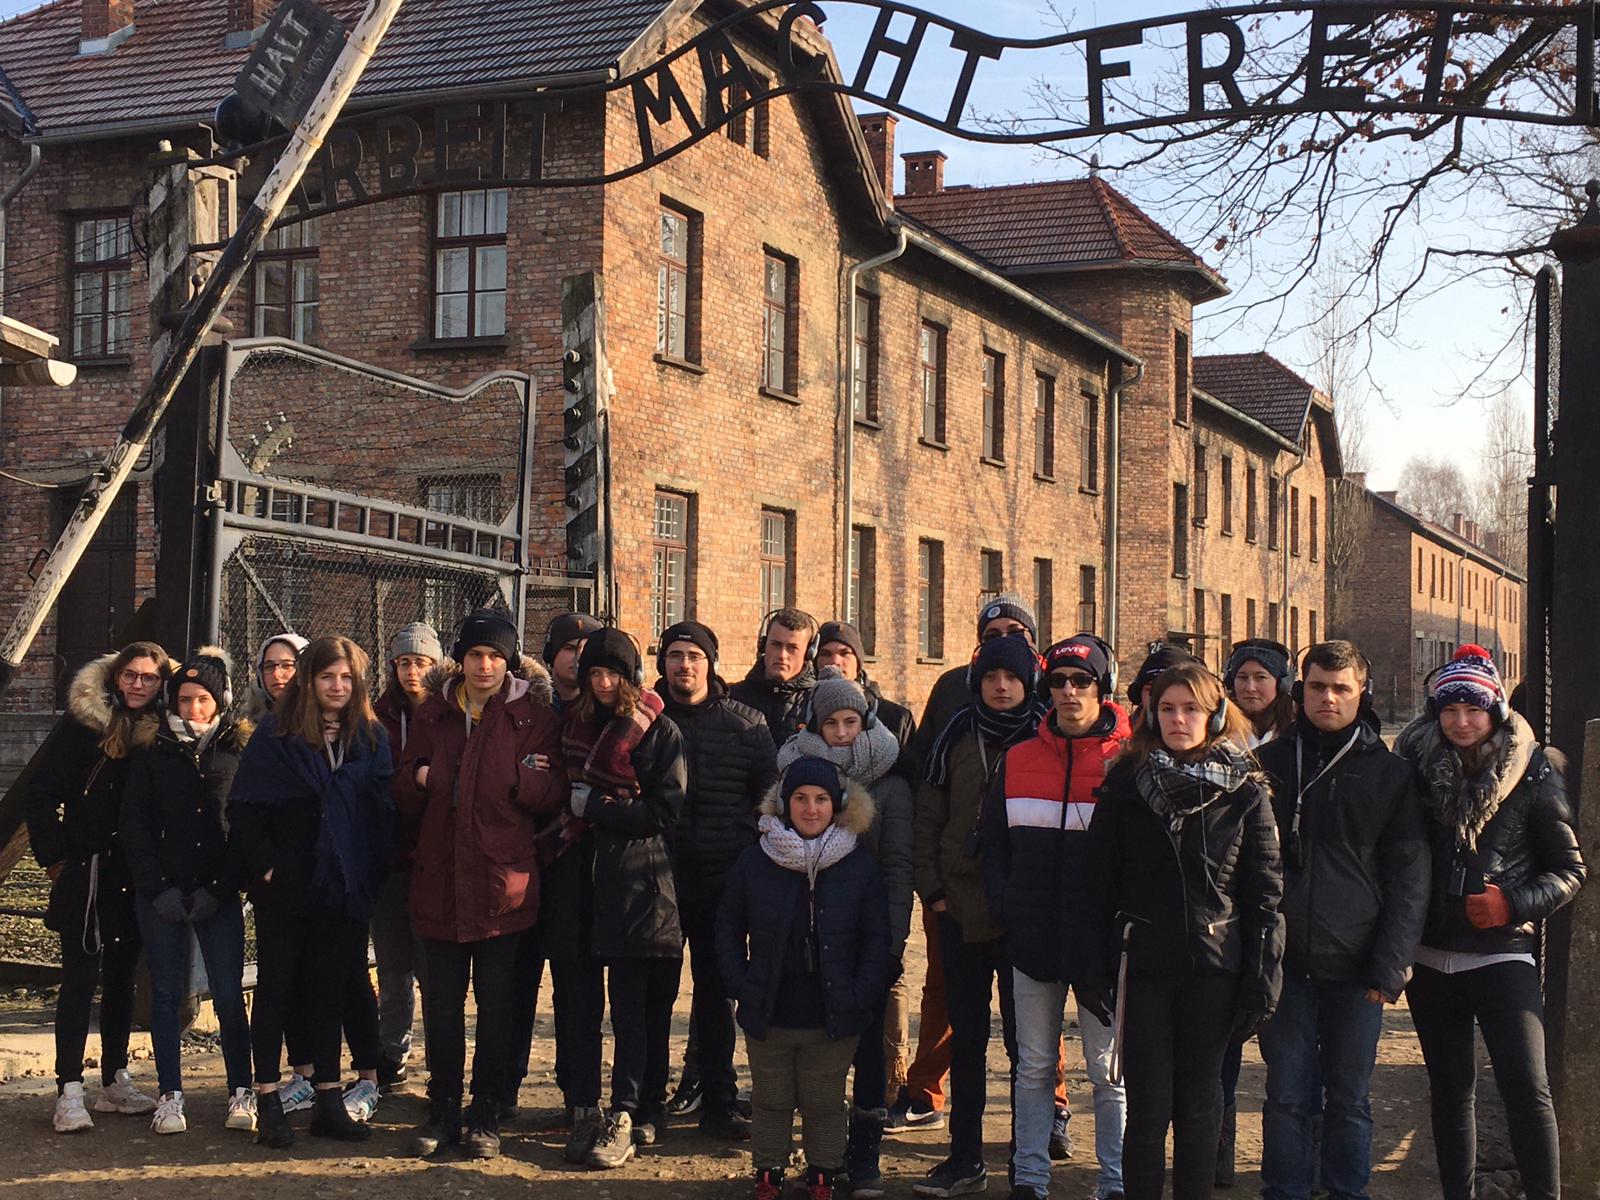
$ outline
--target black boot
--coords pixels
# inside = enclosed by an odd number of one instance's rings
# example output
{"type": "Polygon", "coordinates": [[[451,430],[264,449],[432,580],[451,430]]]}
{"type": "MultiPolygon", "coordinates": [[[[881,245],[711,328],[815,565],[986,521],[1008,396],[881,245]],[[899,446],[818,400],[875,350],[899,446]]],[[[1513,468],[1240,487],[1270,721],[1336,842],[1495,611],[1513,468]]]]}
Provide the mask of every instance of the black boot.
{"type": "Polygon", "coordinates": [[[429,1157],[460,1144],[462,1136],[462,1105],[459,1097],[443,1098],[430,1098],[430,1113],[428,1121],[414,1132],[411,1151],[418,1157],[429,1157]]]}
{"type": "Polygon", "coordinates": [[[1235,1182],[1235,1169],[1237,1122],[1237,1110],[1235,1105],[1227,1105],[1224,1110],[1218,1145],[1217,1159],[1214,1177],[1215,1187],[1232,1187],[1235,1182]]]}
{"type": "Polygon", "coordinates": [[[887,1110],[866,1110],[852,1107],[850,1116],[845,1165],[849,1180],[849,1195],[860,1200],[873,1200],[884,1195],[884,1185],[880,1167],[881,1144],[887,1117],[887,1110]]]}
{"type": "Polygon", "coordinates": [[[279,1092],[275,1090],[270,1092],[262,1092],[257,1094],[257,1123],[256,1144],[275,1149],[286,1149],[294,1145],[295,1135],[288,1123],[279,1092]]]}
{"type": "Polygon", "coordinates": [[[316,1089],[309,1132],[312,1136],[325,1137],[352,1142],[368,1140],[372,1135],[368,1127],[352,1119],[345,1107],[341,1089],[335,1087],[316,1089]]]}
{"type": "Polygon", "coordinates": [[[500,1138],[496,1103],[491,1100],[480,1100],[475,1098],[465,1117],[466,1130],[463,1143],[467,1157],[479,1159],[491,1159],[500,1155],[500,1138]]]}

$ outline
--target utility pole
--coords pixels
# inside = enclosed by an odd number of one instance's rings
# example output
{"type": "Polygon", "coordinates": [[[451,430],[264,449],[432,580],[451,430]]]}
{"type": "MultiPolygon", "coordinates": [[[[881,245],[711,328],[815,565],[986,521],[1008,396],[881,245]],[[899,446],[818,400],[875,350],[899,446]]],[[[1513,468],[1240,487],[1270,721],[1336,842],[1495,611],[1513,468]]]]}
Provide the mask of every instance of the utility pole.
{"type": "Polygon", "coordinates": [[[200,351],[202,341],[242,281],[257,250],[284,209],[343,108],[401,6],[402,0],[370,0],[325,80],[295,128],[288,143],[194,301],[112,449],[51,552],[0,645],[0,697],[9,689],[34,638],[133,468],[148,445],[161,418],[200,351]]]}

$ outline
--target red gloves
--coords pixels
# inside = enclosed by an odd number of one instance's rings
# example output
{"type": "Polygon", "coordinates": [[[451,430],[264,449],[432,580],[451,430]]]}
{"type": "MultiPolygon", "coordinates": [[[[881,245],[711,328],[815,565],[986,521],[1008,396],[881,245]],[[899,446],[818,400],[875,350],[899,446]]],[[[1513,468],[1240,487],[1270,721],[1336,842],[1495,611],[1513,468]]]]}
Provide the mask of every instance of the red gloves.
{"type": "Polygon", "coordinates": [[[1474,927],[1481,929],[1493,929],[1509,925],[1512,917],[1510,906],[1501,888],[1492,883],[1487,884],[1483,893],[1469,895],[1464,898],[1467,918],[1474,927]]]}

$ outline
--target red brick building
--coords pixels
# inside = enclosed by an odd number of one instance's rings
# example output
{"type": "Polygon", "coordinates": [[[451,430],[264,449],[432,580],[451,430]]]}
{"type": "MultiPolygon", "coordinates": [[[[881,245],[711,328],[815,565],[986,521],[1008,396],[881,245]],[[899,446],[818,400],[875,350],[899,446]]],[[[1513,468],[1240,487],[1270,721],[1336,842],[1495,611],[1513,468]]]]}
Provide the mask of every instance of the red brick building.
{"type": "MultiPolygon", "coordinates": [[[[817,92],[772,98],[682,154],[605,188],[524,188],[539,120],[545,171],[560,176],[599,174],[627,163],[637,118],[627,93],[562,95],[562,88],[626,75],[704,28],[704,16],[663,0],[598,0],[590,5],[439,0],[405,7],[346,112],[358,139],[307,176],[307,201],[380,190],[397,111],[415,123],[419,190],[281,229],[229,310],[236,336],[291,336],[410,377],[454,386],[499,369],[527,373],[535,384],[534,465],[527,502],[528,563],[560,562],[568,551],[562,441],[562,281],[592,276],[606,299],[610,615],[645,640],[666,621],[693,614],[722,632],[726,676],[744,672],[762,613],[783,603],[859,621],[885,688],[912,698],[971,650],[972,616],[985,594],[1014,589],[1037,602],[1044,636],[1114,631],[1125,663],[1166,635],[1196,636],[1214,662],[1227,639],[1273,630],[1303,643],[1319,632],[1326,477],[1339,469],[1327,404],[1265,355],[1231,366],[1193,353],[1193,307],[1226,293],[1218,274],[1103,179],[984,189],[943,186],[943,155],[906,154],[907,193],[895,196],[895,121],[817,92]],[[848,288],[852,265],[900,251],[904,251],[848,288]]],[[[0,611],[12,612],[93,458],[103,452],[149,376],[148,284],[135,215],[160,141],[210,153],[209,119],[272,5],[268,0],[61,0],[0,26],[0,69],[16,122],[0,147],[0,171],[14,180],[38,146],[42,162],[7,213],[5,307],[25,321],[60,332],[81,372],[78,387],[56,395],[9,389],[0,408],[1,467],[47,488],[1,479],[0,611]]],[[[154,581],[153,461],[140,475],[36,646],[9,706],[48,707],[62,671],[97,647],[154,581]]],[[[769,28],[740,34],[739,51],[764,80],[780,73],[769,28]]],[[[449,440],[410,441],[392,473],[419,481],[449,440]]],[[[374,410],[370,454],[406,414],[374,410]]],[[[252,195],[266,168],[259,160],[244,170],[239,195],[252,195]]],[[[452,505],[459,490],[417,495],[415,505],[452,505]]],[[[705,112],[705,87],[686,78],[687,101],[705,112]]],[[[680,114],[659,128],[663,143],[686,131],[680,114]]],[[[340,0],[326,6],[348,22],[361,5],[340,0]]],[[[796,33],[832,61],[817,31],[796,33]]]]}

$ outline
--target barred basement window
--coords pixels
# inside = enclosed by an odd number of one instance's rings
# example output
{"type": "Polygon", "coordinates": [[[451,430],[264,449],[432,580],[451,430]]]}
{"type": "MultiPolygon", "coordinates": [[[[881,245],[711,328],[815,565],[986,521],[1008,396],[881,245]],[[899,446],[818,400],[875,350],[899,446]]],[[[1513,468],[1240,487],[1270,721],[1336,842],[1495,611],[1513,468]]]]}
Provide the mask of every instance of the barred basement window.
{"type": "Polygon", "coordinates": [[[309,344],[318,342],[320,297],[319,274],[319,231],[316,217],[289,224],[281,224],[270,231],[253,264],[251,293],[253,334],[258,337],[277,336],[309,344]]]}
{"type": "Polygon", "coordinates": [[[441,340],[502,336],[506,331],[507,244],[508,189],[443,192],[437,198],[434,237],[434,337],[441,340]]]}
{"type": "Polygon", "coordinates": [[[128,213],[118,213],[77,218],[74,222],[71,260],[69,268],[71,280],[73,358],[90,359],[125,355],[131,351],[131,305],[130,294],[132,238],[128,213]]]}

